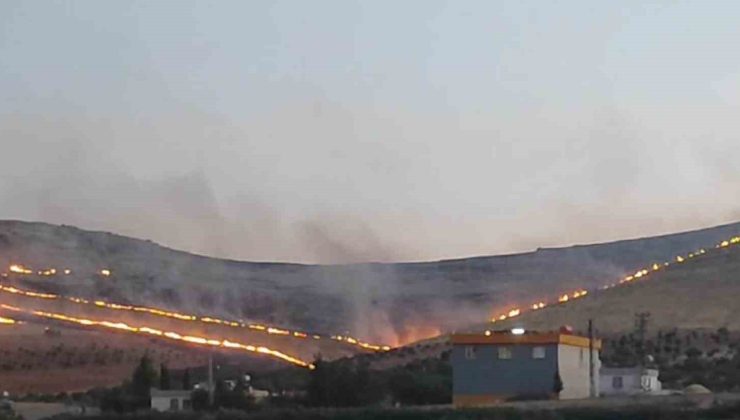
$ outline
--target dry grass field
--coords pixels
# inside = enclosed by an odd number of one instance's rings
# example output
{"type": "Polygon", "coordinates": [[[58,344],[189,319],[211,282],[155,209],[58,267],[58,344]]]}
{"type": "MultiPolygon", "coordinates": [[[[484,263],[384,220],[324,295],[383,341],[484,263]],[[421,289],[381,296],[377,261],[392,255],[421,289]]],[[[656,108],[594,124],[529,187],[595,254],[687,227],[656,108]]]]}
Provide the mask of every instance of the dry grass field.
{"type": "Polygon", "coordinates": [[[726,328],[731,331],[740,331],[740,250],[736,246],[726,249],[713,251],[679,265],[673,265],[654,273],[643,279],[610,289],[591,293],[584,298],[532,312],[528,312],[518,317],[491,325],[478,325],[478,329],[522,326],[531,330],[551,330],[563,325],[570,325],[583,332],[589,319],[593,319],[599,331],[604,334],[628,331],[634,327],[634,315],[639,312],[650,312],[649,327],[655,330],[660,329],[668,330],[676,328],[689,330],[726,328]]]}
{"type": "Polygon", "coordinates": [[[70,329],[55,329],[51,334],[43,325],[24,324],[0,328],[0,389],[14,394],[74,392],[87,390],[92,388],[119,385],[123,380],[128,378],[141,357],[147,352],[157,363],[163,363],[172,368],[180,368],[203,365],[207,359],[207,355],[198,349],[178,348],[141,337],[133,337],[117,334],[70,329]]]}

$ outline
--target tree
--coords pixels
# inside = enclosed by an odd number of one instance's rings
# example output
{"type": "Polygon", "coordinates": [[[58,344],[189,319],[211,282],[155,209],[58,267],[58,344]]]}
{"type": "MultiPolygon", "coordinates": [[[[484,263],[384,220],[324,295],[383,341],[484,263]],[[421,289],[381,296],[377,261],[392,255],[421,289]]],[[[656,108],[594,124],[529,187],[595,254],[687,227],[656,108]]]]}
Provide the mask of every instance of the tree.
{"type": "Polygon", "coordinates": [[[148,355],[145,354],[141,359],[132,376],[131,386],[132,394],[141,398],[149,398],[150,394],[150,390],[157,382],[157,373],[153,366],[152,362],[148,355]]]}
{"type": "Polygon", "coordinates": [[[191,392],[191,402],[193,410],[200,411],[204,410],[208,408],[208,401],[209,397],[207,391],[203,389],[197,389],[191,392]]]}
{"type": "Polygon", "coordinates": [[[329,367],[326,362],[323,361],[321,355],[318,355],[313,364],[315,368],[310,372],[310,376],[307,393],[309,403],[314,406],[329,406],[329,390],[328,390],[331,379],[329,376],[329,367]]]}
{"type": "Polygon", "coordinates": [[[352,361],[346,361],[324,362],[319,356],[314,363],[315,368],[310,373],[308,388],[308,400],[310,405],[326,407],[342,407],[357,406],[370,403],[371,400],[380,394],[373,389],[373,381],[368,366],[360,362],[352,361]]]}
{"type": "Polygon", "coordinates": [[[182,386],[184,390],[190,390],[192,387],[191,381],[189,368],[186,368],[184,372],[182,382],[182,386]]]}
{"type": "Polygon", "coordinates": [[[637,354],[640,360],[640,365],[644,364],[644,360],[646,355],[646,336],[648,328],[649,319],[651,315],[650,312],[641,312],[635,314],[635,333],[638,339],[637,348],[637,354]]]}
{"type": "Polygon", "coordinates": [[[553,391],[558,397],[560,393],[564,388],[563,384],[559,371],[556,371],[554,376],[553,391]]]}
{"type": "Polygon", "coordinates": [[[720,327],[717,331],[718,341],[721,343],[728,343],[729,341],[729,330],[725,327],[720,327]]]}
{"type": "Polygon", "coordinates": [[[215,408],[225,408],[243,410],[249,410],[253,408],[255,403],[254,399],[246,393],[248,389],[246,382],[241,378],[239,378],[236,383],[233,389],[229,389],[224,383],[220,381],[216,383],[215,392],[215,408]]]}
{"type": "Polygon", "coordinates": [[[160,389],[163,390],[167,390],[171,389],[171,383],[169,371],[166,366],[167,365],[161,364],[160,367],[160,389]]]}
{"type": "MultiPolygon", "coordinates": [[[[405,405],[446,404],[452,401],[451,381],[448,363],[440,360],[433,361],[429,360],[411,364],[393,369],[388,377],[386,387],[390,392],[393,401],[405,405]]],[[[376,387],[372,387],[367,394],[371,394],[376,387]]],[[[381,399],[376,397],[373,401],[378,401],[381,399]]]]}

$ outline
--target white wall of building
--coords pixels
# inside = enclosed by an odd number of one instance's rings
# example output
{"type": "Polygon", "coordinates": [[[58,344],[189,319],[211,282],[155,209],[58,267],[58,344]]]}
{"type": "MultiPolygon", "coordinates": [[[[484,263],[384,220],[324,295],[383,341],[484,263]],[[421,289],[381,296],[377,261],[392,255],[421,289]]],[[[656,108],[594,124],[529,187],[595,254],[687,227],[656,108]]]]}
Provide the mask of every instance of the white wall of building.
{"type": "Polygon", "coordinates": [[[189,403],[187,409],[186,407],[186,401],[189,402],[190,398],[189,396],[151,396],[151,409],[158,411],[181,411],[179,410],[189,409],[189,403]],[[176,409],[172,406],[176,404],[176,409]],[[175,399],[176,403],[172,401],[175,399]]]}
{"type": "Polygon", "coordinates": [[[620,369],[616,368],[607,368],[602,370],[600,377],[600,386],[602,395],[632,395],[642,393],[653,393],[661,391],[662,385],[658,378],[658,371],[653,369],[631,368],[620,369]]]}
{"type": "MultiPolygon", "coordinates": [[[[560,394],[560,399],[577,399],[590,397],[589,359],[588,354],[590,349],[564,344],[558,345],[558,361],[560,376],[563,383],[563,389],[560,394]]],[[[599,384],[600,386],[599,374],[601,365],[597,350],[594,350],[594,380],[596,389],[595,392],[599,396],[599,384]]]]}

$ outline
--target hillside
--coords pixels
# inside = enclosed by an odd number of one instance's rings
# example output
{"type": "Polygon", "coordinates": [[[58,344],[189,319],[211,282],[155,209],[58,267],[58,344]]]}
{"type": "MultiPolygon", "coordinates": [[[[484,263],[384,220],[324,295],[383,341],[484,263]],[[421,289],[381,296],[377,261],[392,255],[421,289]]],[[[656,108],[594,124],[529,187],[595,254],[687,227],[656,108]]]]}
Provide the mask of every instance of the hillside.
{"type": "Polygon", "coordinates": [[[143,337],[135,337],[92,331],[58,328],[48,329],[40,325],[20,324],[12,327],[0,326],[0,382],[2,389],[12,394],[73,392],[82,391],[97,387],[115,386],[128,379],[139,360],[144,354],[148,354],[156,363],[164,363],[173,368],[201,366],[207,362],[207,353],[195,349],[176,347],[153,341],[143,337]]]}
{"type": "MultiPolygon", "coordinates": [[[[670,347],[672,360],[680,360],[691,346],[718,357],[735,354],[736,346],[727,347],[728,342],[740,344],[740,306],[736,305],[740,292],[740,240],[725,247],[707,249],[706,253],[664,266],[638,278],[604,289],[591,291],[583,297],[560,303],[550,303],[543,308],[535,310],[523,308],[521,314],[507,319],[475,324],[457,331],[484,333],[484,331],[508,330],[514,327],[543,331],[558,329],[565,324],[585,335],[589,318],[594,321],[596,334],[605,340],[605,356],[616,360],[626,355],[617,353],[624,351],[622,341],[625,337],[634,344],[631,334],[635,327],[635,313],[650,312],[647,328],[648,346],[655,349],[653,354],[667,358],[660,340],[676,339],[670,347]]],[[[356,356],[372,363],[375,368],[383,369],[439,357],[450,349],[448,335],[444,334],[383,353],[356,356]]]]}
{"type": "Polygon", "coordinates": [[[94,298],[103,298],[113,302],[143,304],[210,315],[247,319],[317,331],[343,334],[348,332],[366,339],[395,345],[473,323],[515,303],[529,303],[534,298],[555,296],[565,290],[596,287],[606,284],[654,261],[663,261],[716,243],[740,232],[740,223],[678,234],[601,244],[539,250],[521,254],[418,263],[382,264],[363,264],[336,266],[243,262],[209,258],[169,249],[150,242],[102,232],[91,232],[72,227],[14,221],[0,222],[0,265],[21,264],[35,271],[56,268],[56,273],[50,276],[9,274],[8,281],[30,289],[94,298]],[[111,276],[101,275],[103,269],[111,270],[111,276]],[[70,274],[62,274],[65,268],[71,270],[70,274]]]}
{"type": "Polygon", "coordinates": [[[653,330],[670,330],[675,329],[694,330],[701,329],[714,330],[723,327],[731,331],[740,331],[740,307],[737,303],[740,292],[740,246],[729,246],[725,248],[711,250],[704,255],[695,257],[682,264],[675,264],[652,273],[640,279],[605,290],[596,291],[578,300],[550,306],[540,310],[528,312],[508,320],[479,325],[472,330],[508,328],[519,326],[535,330],[555,329],[562,325],[570,325],[577,329],[583,330],[591,318],[602,334],[622,333],[633,329],[635,314],[641,312],[650,312],[649,327],[653,330]]]}

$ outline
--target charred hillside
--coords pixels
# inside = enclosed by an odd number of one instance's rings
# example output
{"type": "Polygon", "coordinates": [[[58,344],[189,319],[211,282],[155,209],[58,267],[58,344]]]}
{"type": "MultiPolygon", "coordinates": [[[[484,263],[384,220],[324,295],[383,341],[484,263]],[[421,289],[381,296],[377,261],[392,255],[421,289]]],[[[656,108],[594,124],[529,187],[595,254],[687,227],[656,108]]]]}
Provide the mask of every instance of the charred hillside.
{"type": "Polygon", "coordinates": [[[73,227],[5,220],[0,225],[0,263],[4,268],[15,263],[24,265],[35,271],[51,268],[72,270],[67,276],[60,271],[51,276],[10,274],[4,281],[15,282],[33,289],[178,309],[237,318],[244,318],[320,331],[349,332],[367,339],[395,344],[486,319],[494,310],[516,303],[528,303],[537,298],[557,295],[560,291],[583,287],[593,288],[609,283],[654,261],[661,261],[708,246],[740,233],[740,223],[678,234],[601,244],[539,250],[528,253],[420,263],[364,264],[333,266],[247,262],[210,258],[170,249],[151,242],[108,233],[87,231],[73,227]],[[100,275],[102,269],[112,270],[111,276],[100,275]]]}

